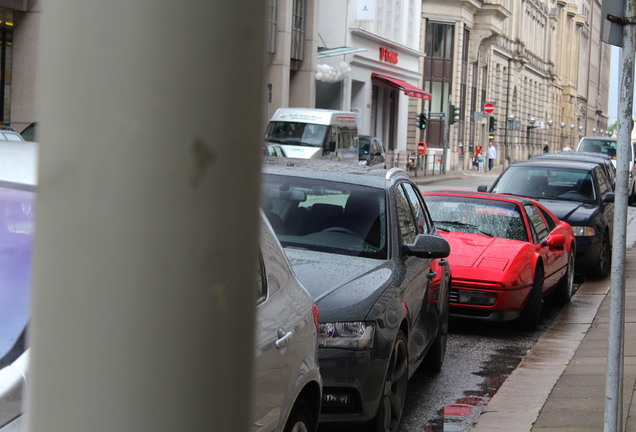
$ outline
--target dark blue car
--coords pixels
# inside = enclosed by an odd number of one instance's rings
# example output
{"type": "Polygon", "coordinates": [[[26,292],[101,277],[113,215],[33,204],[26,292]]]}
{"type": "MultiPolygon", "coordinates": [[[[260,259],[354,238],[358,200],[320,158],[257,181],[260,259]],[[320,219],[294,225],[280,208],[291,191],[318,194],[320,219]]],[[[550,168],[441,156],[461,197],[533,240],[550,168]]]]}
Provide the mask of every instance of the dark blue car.
{"type": "MultiPolygon", "coordinates": [[[[609,274],[611,266],[611,255],[614,209],[614,194],[611,181],[602,167],[598,163],[563,160],[542,160],[538,159],[514,163],[499,176],[489,191],[533,198],[549,209],[560,219],[570,224],[576,237],[576,271],[594,277],[604,277],[609,274]]],[[[486,186],[479,186],[480,191],[488,190],[486,186]]]]}

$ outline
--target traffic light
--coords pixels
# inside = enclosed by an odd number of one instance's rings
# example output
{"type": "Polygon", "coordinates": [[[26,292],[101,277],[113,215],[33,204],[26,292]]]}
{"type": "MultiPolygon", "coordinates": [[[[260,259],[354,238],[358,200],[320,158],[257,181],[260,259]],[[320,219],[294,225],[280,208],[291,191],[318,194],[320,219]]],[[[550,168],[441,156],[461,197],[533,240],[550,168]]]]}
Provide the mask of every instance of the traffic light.
{"type": "Polygon", "coordinates": [[[459,120],[459,107],[458,107],[454,105],[450,105],[450,123],[451,125],[458,122],[459,120]]]}
{"type": "Polygon", "coordinates": [[[490,117],[489,118],[489,132],[495,132],[497,129],[497,121],[496,117],[492,116],[490,117]]]}
{"type": "Polygon", "coordinates": [[[426,129],[427,125],[427,117],[425,113],[419,113],[418,116],[417,120],[418,126],[421,130],[426,129]]]}

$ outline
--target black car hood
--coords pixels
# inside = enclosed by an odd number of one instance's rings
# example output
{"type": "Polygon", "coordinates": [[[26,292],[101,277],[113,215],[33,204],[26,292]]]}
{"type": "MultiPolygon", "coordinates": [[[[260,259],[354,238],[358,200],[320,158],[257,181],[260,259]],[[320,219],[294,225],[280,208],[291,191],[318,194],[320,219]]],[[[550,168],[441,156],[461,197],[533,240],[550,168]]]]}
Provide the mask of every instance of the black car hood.
{"type": "Polygon", "coordinates": [[[586,225],[600,210],[600,206],[593,204],[585,204],[580,202],[572,201],[535,198],[534,198],[532,198],[542,204],[554,213],[559,219],[568,223],[571,225],[586,225]]]}
{"type": "Polygon", "coordinates": [[[326,253],[290,248],[284,248],[295,273],[313,298],[319,308],[321,321],[328,322],[345,320],[350,321],[365,320],[372,307],[393,278],[395,269],[391,261],[382,260],[326,253]]]}

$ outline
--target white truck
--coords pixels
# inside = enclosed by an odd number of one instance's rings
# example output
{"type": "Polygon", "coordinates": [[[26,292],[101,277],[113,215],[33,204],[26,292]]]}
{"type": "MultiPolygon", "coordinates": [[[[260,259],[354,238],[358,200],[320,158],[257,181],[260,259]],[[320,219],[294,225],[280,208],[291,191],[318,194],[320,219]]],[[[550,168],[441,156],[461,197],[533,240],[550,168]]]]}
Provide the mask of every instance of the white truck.
{"type": "Polygon", "coordinates": [[[267,154],[294,158],[311,159],[323,158],[355,163],[359,163],[357,118],[355,113],[351,112],[309,108],[279,108],[269,122],[265,135],[265,142],[267,154]]]}

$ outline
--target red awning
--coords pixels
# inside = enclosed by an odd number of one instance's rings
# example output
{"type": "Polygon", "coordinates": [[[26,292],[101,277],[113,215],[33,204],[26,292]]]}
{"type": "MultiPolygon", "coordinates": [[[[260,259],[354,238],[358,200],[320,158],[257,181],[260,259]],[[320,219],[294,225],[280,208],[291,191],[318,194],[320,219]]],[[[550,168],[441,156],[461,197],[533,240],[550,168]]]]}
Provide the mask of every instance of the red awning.
{"type": "Polygon", "coordinates": [[[412,85],[405,81],[389,77],[375,73],[372,74],[372,79],[376,79],[383,82],[389,86],[395,88],[402,90],[407,96],[419,98],[425,100],[431,100],[432,98],[431,94],[422,89],[416,87],[412,85]]]}

